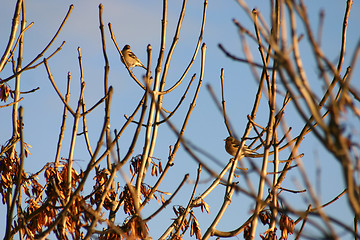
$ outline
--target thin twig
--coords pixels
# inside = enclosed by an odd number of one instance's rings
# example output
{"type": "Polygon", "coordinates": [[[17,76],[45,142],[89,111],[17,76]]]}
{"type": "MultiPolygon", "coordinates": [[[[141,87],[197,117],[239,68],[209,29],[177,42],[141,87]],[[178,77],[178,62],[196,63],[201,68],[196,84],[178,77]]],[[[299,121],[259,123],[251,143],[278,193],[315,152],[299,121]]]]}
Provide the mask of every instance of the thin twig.
{"type": "MultiPolygon", "coordinates": [[[[65,100],[59,90],[56,84],[50,71],[50,69],[49,67],[46,59],[44,59],[44,64],[46,68],[48,75],[49,79],[51,82],[55,90],[62,101],[67,108],[74,117],[75,115],[75,113],[65,100]]],[[[69,71],[68,75],[71,76],[70,72],[69,71]]]]}
{"type": "MultiPolygon", "coordinates": [[[[46,47],[40,52],[36,58],[35,58],[28,64],[19,71],[17,72],[13,75],[7,78],[0,81],[0,83],[6,82],[17,76],[23,72],[23,71],[28,70],[30,66],[34,64],[39,58],[41,58],[48,49],[50,47],[57,37],[65,24],[72,11],[74,6],[71,4],[67,13],[59,28],[52,39],[50,41],[46,47]]],[[[0,64],[0,69],[2,69],[2,67],[0,64]]],[[[45,64],[45,61],[44,62],[45,64]]]]}

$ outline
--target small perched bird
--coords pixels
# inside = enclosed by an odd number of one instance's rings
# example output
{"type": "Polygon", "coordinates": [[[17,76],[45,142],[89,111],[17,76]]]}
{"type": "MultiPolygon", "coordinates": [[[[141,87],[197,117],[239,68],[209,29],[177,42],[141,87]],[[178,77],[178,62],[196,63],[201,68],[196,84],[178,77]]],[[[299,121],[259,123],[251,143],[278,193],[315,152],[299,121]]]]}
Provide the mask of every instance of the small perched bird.
{"type": "MultiPolygon", "coordinates": [[[[230,155],[235,156],[237,152],[241,142],[235,139],[234,137],[230,136],[225,139],[224,138],[225,144],[225,149],[230,155]]],[[[242,153],[243,156],[251,156],[249,155],[256,153],[248,147],[249,146],[244,145],[242,153]]]]}
{"type": "MultiPolygon", "coordinates": [[[[147,69],[136,56],[131,50],[129,45],[125,45],[122,50],[122,53],[125,60],[128,66],[128,67],[133,69],[134,67],[138,66],[142,67],[147,70],[147,69]]],[[[124,61],[121,58],[122,62],[124,61]]]]}

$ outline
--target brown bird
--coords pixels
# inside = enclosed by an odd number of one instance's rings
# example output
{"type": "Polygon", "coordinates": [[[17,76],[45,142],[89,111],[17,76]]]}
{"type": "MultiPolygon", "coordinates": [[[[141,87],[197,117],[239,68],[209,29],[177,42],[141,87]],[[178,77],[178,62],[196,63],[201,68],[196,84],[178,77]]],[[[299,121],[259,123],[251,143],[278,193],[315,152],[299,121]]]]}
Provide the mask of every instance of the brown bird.
{"type": "MultiPolygon", "coordinates": [[[[121,51],[126,62],[129,68],[133,69],[134,67],[138,66],[142,67],[147,70],[147,69],[136,56],[131,50],[129,45],[125,45],[121,51]]],[[[122,62],[124,61],[121,58],[122,62]]]]}
{"type": "MultiPolygon", "coordinates": [[[[241,142],[234,138],[235,137],[230,136],[225,139],[224,138],[225,144],[225,149],[230,155],[235,156],[237,152],[241,142]]],[[[242,156],[249,156],[255,153],[253,149],[252,151],[248,146],[244,145],[242,151],[242,156]]]]}

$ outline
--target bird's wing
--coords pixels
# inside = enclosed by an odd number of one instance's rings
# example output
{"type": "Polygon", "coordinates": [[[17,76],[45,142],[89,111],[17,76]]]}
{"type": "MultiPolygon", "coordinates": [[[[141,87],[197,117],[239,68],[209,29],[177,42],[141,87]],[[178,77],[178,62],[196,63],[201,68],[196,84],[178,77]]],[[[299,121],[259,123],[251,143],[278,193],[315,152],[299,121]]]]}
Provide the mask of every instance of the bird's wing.
{"type": "Polygon", "coordinates": [[[130,57],[138,61],[139,61],[139,60],[134,53],[130,51],[129,53],[129,57],[130,57]]]}

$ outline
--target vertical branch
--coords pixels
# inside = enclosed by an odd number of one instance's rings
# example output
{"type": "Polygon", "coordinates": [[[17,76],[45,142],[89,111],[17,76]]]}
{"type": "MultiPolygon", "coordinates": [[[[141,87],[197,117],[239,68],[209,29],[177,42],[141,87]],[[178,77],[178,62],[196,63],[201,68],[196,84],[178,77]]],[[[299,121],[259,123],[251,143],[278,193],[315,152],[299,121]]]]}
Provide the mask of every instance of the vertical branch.
{"type": "MultiPolygon", "coordinates": [[[[103,11],[103,6],[101,3],[99,6],[99,21],[100,23],[99,30],[100,28],[102,47],[103,55],[105,63],[104,70],[104,96],[108,96],[108,80],[109,70],[110,68],[108,59],[106,51],[106,45],[104,31],[104,26],[102,17],[103,11]]],[[[110,125],[107,126],[106,135],[106,144],[108,148],[111,142],[110,133],[110,125]]],[[[111,170],[111,162],[110,155],[108,155],[107,158],[107,165],[109,170],[111,170]]],[[[109,101],[109,99],[105,99],[105,104],[107,105],[109,101]]]]}
{"type": "Polygon", "coordinates": [[[357,216],[355,214],[354,219],[354,223],[353,221],[354,225],[354,239],[356,240],[360,239],[358,237],[358,223],[359,221],[357,216]]]}
{"type": "MultiPolygon", "coordinates": [[[[271,85],[270,78],[268,70],[269,63],[272,50],[273,49],[272,44],[269,44],[267,52],[268,54],[266,58],[265,53],[265,52],[260,33],[259,26],[258,18],[259,14],[257,10],[255,8],[252,12],[253,19],[256,36],[258,47],[262,61],[263,66],[263,70],[262,75],[260,79],[260,84],[262,80],[262,78],[265,78],[267,85],[267,92],[263,91],[268,97],[271,93],[270,92],[271,85]]],[[[253,71],[255,71],[254,67],[252,66],[253,71]]],[[[271,34],[271,40],[273,36],[271,34]]]]}
{"type": "Polygon", "coordinates": [[[272,203],[270,206],[272,212],[272,216],[270,226],[271,230],[275,230],[276,219],[278,212],[278,195],[276,185],[277,187],[277,182],[279,167],[279,146],[277,134],[277,130],[275,128],[274,131],[273,141],[274,153],[274,166],[273,170],[274,172],[272,190],[271,188],[272,203]]]}
{"type": "MultiPolygon", "coordinates": [[[[178,86],[179,86],[182,81],[187,74],[193,63],[197,55],[201,43],[204,30],[206,16],[207,6],[207,0],[204,1],[203,16],[202,23],[200,33],[195,51],[193,56],[188,66],[185,71],[181,77],[170,89],[166,91],[166,93],[170,92],[178,86]]],[[[167,58],[165,67],[170,63],[171,56],[174,49],[176,45],[181,26],[186,5],[186,1],[184,1],[183,4],[181,13],[178,22],[177,28],[174,39],[173,43],[169,52],[168,58],[167,58]]],[[[160,93],[155,99],[158,105],[155,118],[155,122],[159,122],[160,116],[160,110],[158,110],[162,108],[163,99],[164,95],[160,93]]],[[[153,134],[151,140],[151,146],[149,152],[149,156],[152,156],[155,148],[155,144],[159,125],[158,124],[153,127],[153,134]]],[[[159,89],[155,89],[155,91],[159,90],[160,92],[164,92],[166,77],[168,69],[164,68],[163,76],[160,83],[159,89]]],[[[164,9],[164,20],[166,16],[164,9]]],[[[155,77],[155,87],[157,82],[155,77]]],[[[164,8],[167,7],[164,3],[164,8]]],[[[146,166],[145,172],[147,168],[146,166]]]]}
{"type": "MultiPolygon", "coordinates": [[[[275,188],[277,181],[278,176],[279,158],[279,148],[278,144],[277,131],[275,126],[273,129],[273,140],[272,140],[274,148],[274,167],[273,186],[271,191],[272,199],[271,209],[272,213],[271,223],[270,227],[275,234],[275,227],[276,219],[278,211],[277,192],[277,188],[275,188]]],[[[286,23],[285,19],[280,17],[283,13],[283,5],[281,0],[275,0],[275,9],[273,13],[273,19],[272,38],[274,41],[274,45],[278,45],[279,41],[280,29],[281,25],[280,24],[280,18],[282,22],[286,23]]],[[[273,66],[274,71],[273,71],[271,87],[271,93],[270,106],[275,112],[276,104],[277,84],[276,79],[277,81],[277,72],[276,70],[278,66],[278,62],[276,57],[274,61],[273,66]]],[[[278,120],[281,121],[281,119],[278,120]]]]}
{"type": "MultiPolygon", "coordinates": [[[[182,22],[184,16],[184,12],[186,7],[186,1],[183,2],[182,10],[179,18],[177,28],[172,46],[171,47],[165,65],[163,76],[160,83],[158,77],[160,77],[159,65],[162,61],[163,56],[163,52],[165,45],[165,37],[167,20],[167,1],[164,1],[163,12],[162,39],[161,43],[161,47],[158,61],[158,65],[156,69],[156,73],[153,93],[155,97],[152,99],[152,103],[149,115],[152,119],[154,113],[155,115],[155,120],[151,119],[149,118],[148,124],[148,128],[154,121],[159,123],[160,115],[160,111],[162,107],[163,100],[164,94],[158,94],[158,91],[163,92],[165,85],[166,77],[172,53],[176,45],[182,22]],[[157,105],[155,113],[152,110],[157,105]]],[[[146,171],[150,161],[149,157],[153,156],[159,125],[157,124],[153,126],[151,139],[150,146],[148,147],[150,136],[150,131],[146,136],[145,143],[145,147],[150,149],[143,152],[143,163],[145,160],[144,174],[146,171]]],[[[206,15],[207,5],[207,0],[205,0],[204,3],[203,17],[200,34],[195,52],[191,61],[184,73],[177,83],[165,92],[169,92],[176,88],[182,81],[185,76],[192,65],[197,54],[201,42],[204,29],[206,15]]]]}
{"type": "MultiPolygon", "coordinates": [[[[189,109],[186,116],[181,129],[180,131],[174,130],[174,127],[169,120],[167,122],[173,130],[178,136],[178,139],[173,151],[172,152],[169,158],[170,158],[168,163],[166,167],[167,169],[171,165],[173,160],[174,160],[175,154],[180,145],[183,141],[183,135],[185,131],[188,121],[195,106],[200,89],[202,84],[204,74],[205,64],[205,60],[206,46],[204,43],[202,46],[202,52],[201,71],[199,81],[193,100],[189,107],[189,109]]],[[[174,226],[172,224],[167,230],[160,238],[161,239],[165,239],[167,236],[173,230],[174,226]]],[[[185,214],[183,217],[186,218],[185,214]]]]}
{"type": "Polygon", "coordinates": [[[224,88],[225,90],[224,83],[224,70],[222,67],[221,72],[220,78],[221,80],[222,101],[222,109],[224,120],[225,125],[228,131],[230,136],[233,136],[232,131],[232,127],[229,122],[227,117],[225,103],[225,93],[224,88]]]}
{"type": "MultiPolygon", "coordinates": [[[[152,99],[146,128],[144,147],[143,149],[142,158],[140,169],[138,172],[135,191],[136,191],[136,199],[134,199],[136,205],[140,206],[140,192],[142,183],[145,177],[147,165],[150,163],[151,157],[149,154],[151,137],[151,133],[155,134],[153,129],[154,125],[153,126],[154,119],[156,100],[158,95],[156,90],[155,90],[150,93],[154,96],[152,99]]],[[[146,88],[145,98],[147,101],[147,94],[149,90],[149,86],[148,84],[146,88]]],[[[155,81],[154,89],[158,89],[158,81],[155,81]]],[[[155,144],[155,140],[154,143],[152,144],[155,144]]]]}
{"type": "MultiPolygon", "coordinates": [[[[68,203],[72,194],[72,185],[73,181],[72,177],[73,165],[73,157],[75,150],[75,146],[79,121],[81,116],[80,111],[82,104],[83,104],[85,83],[84,81],[83,74],[82,61],[81,50],[79,46],[78,48],[78,55],[80,71],[80,91],[77,109],[76,110],[74,118],[72,134],[69,152],[67,167],[67,171],[66,188],[65,186],[66,192],[66,201],[64,202],[68,203]]],[[[65,234],[66,214],[64,214],[59,229],[60,229],[60,233],[62,237],[65,237],[65,234]]]]}
{"type": "MultiPolygon", "coordinates": [[[[20,130],[22,134],[22,117],[23,109],[18,109],[18,104],[20,96],[20,83],[21,75],[18,75],[15,81],[14,102],[12,110],[12,123],[13,127],[12,140],[18,139],[20,136],[21,144],[21,149],[20,166],[18,170],[18,174],[17,179],[15,183],[15,191],[12,196],[13,187],[12,186],[8,188],[7,201],[8,206],[7,210],[6,219],[6,236],[10,236],[13,213],[15,207],[16,199],[20,190],[20,182],[23,169],[24,149],[23,141],[20,130]],[[20,118],[18,123],[18,113],[20,114],[20,118]]],[[[25,5],[22,1],[18,1],[17,9],[16,9],[13,21],[13,25],[14,35],[16,31],[19,19],[20,10],[22,10],[21,32],[25,29],[26,25],[26,20],[25,5]]],[[[23,43],[24,35],[21,35],[19,40],[19,51],[17,61],[16,71],[20,70],[22,66],[23,54],[23,43]]],[[[11,154],[10,158],[17,160],[15,148],[16,148],[16,143],[15,141],[10,150],[11,154]]],[[[10,39],[8,44],[12,44],[9,47],[13,44],[12,40],[10,39]]],[[[0,64],[0,73],[3,67],[0,64]]],[[[4,55],[6,61],[6,56],[4,55]]],[[[15,38],[15,35],[13,37],[15,38]]]]}
{"type": "MultiPolygon", "coordinates": [[[[351,8],[353,2],[352,0],[348,0],[347,3],[347,7],[344,16],[343,24],[342,39],[340,54],[337,70],[339,74],[334,76],[333,82],[338,82],[340,78],[340,75],[345,55],[346,40],[348,20],[351,8]]],[[[348,93],[347,93],[349,89],[350,83],[351,78],[350,77],[348,81],[340,82],[343,89],[343,95],[337,105],[340,109],[345,101],[344,99],[345,99],[348,93]]],[[[358,46],[356,50],[354,51],[356,56],[356,52],[358,52],[358,49],[360,42],[356,45],[358,46]]]]}
{"type": "Polygon", "coordinates": [[[21,182],[23,174],[23,170],[25,154],[24,144],[23,133],[23,127],[22,129],[23,121],[23,109],[21,106],[19,109],[19,127],[18,132],[20,139],[20,163],[18,169],[17,175],[15,179],[15,189],[12,200],[8,206],[8,209],[6,221],[6,227],[5,238],[3,239],[10,239],[12,227],[13,213],[15,206],[16,202],[17,203],[16,199],[17,199],[21,192],[21,182]]]}
{"type": "MultiPolygon", "coordinates": [[[[90,142],[89,137],[87,123],[87,119],[86,115],[88,114],[83,114],[82,120],[83,124],[83,132],[82,132],[84,135],[85,141],[87,148],[88,151],[91,158],[93,155],[93,153],[90,142]]],[[[82,112],[85,113],[86,111],[86,106],[84,98],[81,105],[82,108],[82,112]]]]}
{"type": "MultiPolygon", "coordinates": [[[[147,86],[146,90],[147,89],[144,95],[144,104],[142,104],[142,110],[139,122],[137,127],[128,153],[125,158],[125,159],[129,158],[131,153],[134,148],[136,142],[144,119],[147,107],[147,100],[149,92],[148,93],[149,90],[147,86]]],[[[140,201],[141,196],[140,192],[142,183],[144,176],[144,170],[143,168],[139,170],[138,174],[138,178],[137,178],[135,191],[132,195],[136,212],[140,215],[140,201]]],[[[141,163],[141,167],[144,167],[144,159],[141,163]]],[[[128,186],[130,191],[130,189],[133,186],[129,184],[128,186]]],[[[125,160],[121,161],[124,162],[125,160]]]]}
{"type": "Polygon", "coordinates": [[[82,105],[84,96],[84,92],[85,84],[83,76],[82,60],[81,51],[80,47],[78,47],[78,55],[80,71],[81,75],[80,76],[80,92],[79,96],[78,105],[75,113],[73,127],[71,140],[69,153],[67,171],[67,188],[66,186],[67,192],[67,201],[71,193],[72,172],[73,158],[74,153],[78,127],[79,121],[81,115],[80,113],[80,109],[82,105]]]}
{"type": "Polygon", "coordinates": [[[14,43],[16,36],[17,29],[19,24],[20,12],[22,8],[23,4],[23,0],[17,0],[15,11],[13,17],[11,30],[9,40],[4,53],[0,61],[0,72],[2,71],[7,62],[8,56],[14,43]]]}
{"type": "Polygon", "coordinates": [[[183,20],[185,15],[185,11],[187,2],[187,0],[183,0],[183,2],[181,12],[179,17],[177,26],[176,30],[171,47],[170,46],[169,52],[166,59],[162,76],[160,91],[162,91],[164,88],[166,79],[170,64],[171,58],[176,46],[179,39],[179,36],[183,20]]]}
{"type": "Polygon", "coordinates": [[[337,67],[338,72],[340,73],[344,59],[345,53],[346,42],[346,38],[347,34],[346,35],[347,29],[349,16],[350,12],[353,2],[353,0],[347,0],[347,5],[346,10],[344,16],[342,34],[342,41],[341,43],[339,61],[337,67]]]}
{"type": "MultiPolygon", "coordinates": [[[[68,110],[67,105],[64,105],[63,115],[62,122],[60,129],[59,138],[57,146],[56,154],[55,159],[55,169],[57,172],[57,168],[59,164],[59,160],[61,149],[63,139],[65,130],[67,116],[67,112],[68,110]]],[[[71,78],[71,74],[72,73],[68,72],[67,91],[65,95],[65,102],[68,104],[70,96],[70,88],[71,78]]]]}
{"type": "Polygon", "coordinates": [[[161,37],[160,48],[158,60],[155,72],[155,82],[160,80],[161,67],[163,59],[163,55],[164,55],[166,39],[167,23],[167,0],[163,0],[163,11],[162,20],[161,37]]]}
{"type": "Polygon", "coordinates": [[[255,235],[255,233],[258,221],[258,215],[261,209],[262,203],[263,194],[264,190],[266,177],[267,173],[267,167],[270,147],[271,145],[271,141],[273,137],[273,128],[275,121],[275,100],[276,94],[273,94],[273,96],[269,96],[269,118],[267,127],[265,144],[264,149],[264,154],[261,171],[260,174],[260,180],[258,189],[258,193],[256,199],[256,204],[254,217],[252,222],[251,233],[251,238],[254,239],[255,235]]]}
{"type": "MultiPolygon", "coordinates": [[[[251,228],[250,239],[254,239],[257,227],[258,219],[259,214],[262,208],[263,197],[267,172],[267,166],[269,158],[269,154],[271,145],[274,135],[275,116],[276,102],[276,71],[274,70],[273,73],[271,82],[268,87],[269,95],[268,97],[269,101],[269,118],[266,130],[266,137],[264,147],[264,153],[261,171],[260,174],[260,179],[258,188],[258,192],[256,198],[256,204],[254,212],[254,217],[252,221],[251,228]]],[[[272,39],[277,43],[279,36],[279,19],[280,11],[281,7],[279,1],[275,1],[274,15],[271,40],[272,39]]],[[[277,69],[276,68],[277,64],[275,60],[273,69],[277,69]]],[[[274,183],[276,180],[274,177],[274,183]]]]}
{"type": "MultiPolygon", "coordinates": [[[[14,102],[12,115],[13,117],[13,138],[16,138],[18,135],[18,122],[17,124],[18,115],[17,117],[18,111],[18,104],[20,96],[20,80],[21,76],[19,75],[18,74],[15,81],[14,102]]],[[[21,35],[19,43],[19,50],[17,62],[16,71],[20,71],[22,67],[23,54],[23,50],[24,44],[23,46],[24,35],[21,35]]],[[[25,5],[21,0],[22,4],[21,6],[22,12],[22,14],[21,31],[25,30],[26,22],[25,5]]]]}
{"type": "MultiPolygon", "coordinates": [[[[151,199],[153,195],[156,191],[159,186],[166,175],[171,166],[173,166],[173,162],[178,149],[179,149],[181,143],[181,139],[183,135],[186,125],[187,124],[183,124],[182,129],[179,131],[178,138],[174,146],[170,151],[167,164],[166,165],[161,174],[154,185],[151,189],[150,193],[147,195],[140,208],[142,209],[151,199]]],[[[191,83],[194,79],[196,75],[197,74],[194,74],[190,82],[186,91],[190,88],[191,83]]],[[[167,122],[171,114],[165,118],[160,122],[167,122]]],[[[188,114],[185,119],[184,123],[186,123],[190,115],[188,114]]],[[[174,110],[172,113],[176,111],[174,110]]],[[[194,94],[197,95],[197,93],[194,94]]]]}
{"type": "MultiPolygon", "coordinates": [[[[99,220],[101,216],[101,211],[103,210],[103,206],[104,202],[109,196],[109,191],[114,188],[114,179],[117,172],[120,168],[121,165],[119,161],[115,168],[111,168],[111,174],[106,183],[105,184],[104,189],[101,196],[101,201],[97,204],[97,208],[94,214],[93,213],[93,218],[91,224],[88,229],[87,233],[84,239],[90,239],[94,230],[95,226],[97,225],[99,220]]],[[[110,118],[110,109],[112,97],[112,92],[113,92],[112,88],[108,88],[110,89],[105,92],[107,92],[109,97],[108,97],[106,106],[105,117],[105,122],[109,122],[110,118]]],[[[107,128],[105,125],[105,129],[107,128]]],[[[113,204],[115,204],[115,200],[113,204]]],[[[107,146],[110,147],[110,145],[107,146]]]]}
{"type": "MultiPolygon", "coordinates": [[[[158,116],[160,111],[162,107],[162,95],[157,94],[164,87],[160,87],[165,84],[160,81],[161,67],[163,60],[165,48],[167,27],[167,0],[163,0],[163,13],[161,35],[161,39],[159,55],[155,72],[155,76],[154,85],[152,93],[154,97],[151,102],[148,121],[147,122],[147,127],[145,137],[145,141],[142,159],[141,172],[140,174],[143,174],[139,180],[142,181],[145,174],[154,150],[158,131],[158,125],[153,125],[154,122],[158,122],[159,117],[158,116]],[[156,109],[157,104],[158,108],[156,109]]],[[[136,191],[140,190],[137,185],[136,191]]],[[[162,81],[166,81],[163,78],[162,81]]]]}

